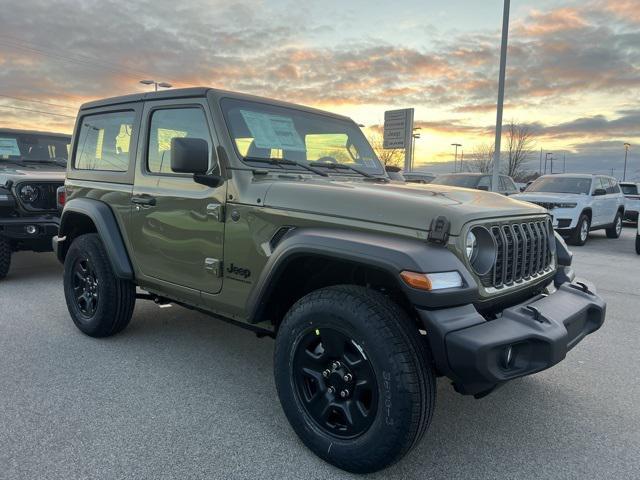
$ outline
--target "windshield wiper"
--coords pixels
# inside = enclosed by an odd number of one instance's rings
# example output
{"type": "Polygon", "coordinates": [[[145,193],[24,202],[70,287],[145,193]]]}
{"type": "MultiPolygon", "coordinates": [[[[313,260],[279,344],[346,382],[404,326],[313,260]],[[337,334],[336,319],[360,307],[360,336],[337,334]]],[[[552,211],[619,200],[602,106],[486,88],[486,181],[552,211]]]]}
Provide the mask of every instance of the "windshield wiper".
{"type": "Polygon", "coordinates": [[[329,176],[325,173],[304,163],[288,159],[284,159],[268,158],[257,157],[245,156],[243,160],[281,166],[284,165],[292,165],[300,167],[324,177],[329,176]]]}
{"type": "Polygon", "coordinates": [[[322,167],[337,170],[335,169],[350,170],[367,178],[374,179],[380,181],[389,181],[384,177],[378,177],[373,175],[358,168],[349,165],[337,163],[323,162],[314,162],[310,165],[322,167]]]}
{"type": "Polygon", "coordinates": [[[22,162],[35,163],[53,163],[57,165],[66,167],[66,160],[64,160],[57,158],[53,158],[55,159],[23,159],[22,162]]]}
{"type": "Polygon", "coordinates": [[[0,163],[5,162],[20,166],[20,167],[27,168],[34,168],[34,167],[27,165],[24,164],[23,161],[19,161],[7,159],[1,159],[0,157],[0,163]]]}

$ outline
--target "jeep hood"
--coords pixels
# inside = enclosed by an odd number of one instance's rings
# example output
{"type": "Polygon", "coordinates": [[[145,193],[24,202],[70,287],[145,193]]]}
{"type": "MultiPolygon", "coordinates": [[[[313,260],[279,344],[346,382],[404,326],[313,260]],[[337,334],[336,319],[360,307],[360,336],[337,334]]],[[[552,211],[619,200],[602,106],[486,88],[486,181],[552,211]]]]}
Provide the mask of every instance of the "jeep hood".
{"type": "Polygon", "coordinates": [[[268,207],[319,214],[427,231],[433,218],[444,216],[451,222],[451,235],[458,235],[465,223],[474,220],[513,216],[543,214],[547,211],[536,205],[511,199],[502,195],[478,190],[427,184],[371,183],[358,180],[349,181],[337,180],[319,180],[314,178],[309,180],[277,180],[268,188],[263,204],[268,207]]]}
{"type": "Polygon", "coordinates": [[[10,179],[15,183],[23,180],[36,181],[59,181],[64,182],[66,174],[66,169],[52,164],[47,164],[39,165],[31,162],[28,166],[23,167],[0,160],[0,186],[4,186],[10,179]]]}

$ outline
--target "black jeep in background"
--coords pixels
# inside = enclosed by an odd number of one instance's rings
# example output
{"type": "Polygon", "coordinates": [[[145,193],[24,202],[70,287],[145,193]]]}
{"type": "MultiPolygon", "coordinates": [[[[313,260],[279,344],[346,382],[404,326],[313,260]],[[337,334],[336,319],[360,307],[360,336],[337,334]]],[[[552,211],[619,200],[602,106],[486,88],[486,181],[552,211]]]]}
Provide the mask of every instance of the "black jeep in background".
{"type": "Polygon", "coordinates": [[[0,280],[8,274],[13,252],[25,250],[38,252],[51,251],[51,238],[57,233],[59,224],[58,199],[58,188],[63,186],[65,177],[70,135],[0,128],[0,280]]]}

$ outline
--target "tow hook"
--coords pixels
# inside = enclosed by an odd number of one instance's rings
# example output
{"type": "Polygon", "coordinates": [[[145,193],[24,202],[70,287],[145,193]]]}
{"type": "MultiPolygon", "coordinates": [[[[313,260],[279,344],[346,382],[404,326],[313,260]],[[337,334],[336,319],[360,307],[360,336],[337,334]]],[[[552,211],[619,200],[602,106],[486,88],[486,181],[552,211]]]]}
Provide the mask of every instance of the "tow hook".
{"type": "Polygon", "coordinates": [[[537,307],[530,305],[529,305],[525,307],[525,310],[533,314],[533,319],[538,322],[541,323],[550,323],[548,319],[543,315],[537,307]]]}

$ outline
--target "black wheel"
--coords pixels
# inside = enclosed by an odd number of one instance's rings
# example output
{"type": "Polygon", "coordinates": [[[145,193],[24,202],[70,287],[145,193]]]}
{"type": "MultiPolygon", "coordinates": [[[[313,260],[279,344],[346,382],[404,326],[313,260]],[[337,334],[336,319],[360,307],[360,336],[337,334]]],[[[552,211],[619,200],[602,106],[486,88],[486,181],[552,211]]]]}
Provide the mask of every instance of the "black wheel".
{"type": "Polygon", "coordinates": [[[611,227],[606,229],[606,234],[608,238],[619,238],[621,234],[623,226],[622,217],[621,213],[618,212],[611,227]]]}
{"type": "Polygon", "coordinates": [[[75,239],[71,245],[65,259],[64,270],[64,289],[68,309],[75,324],[83,333],[93,337],[103,337],[113,335],[123,330],[128,324],[131,318],[135,302],[135,285],[128,281],[116,278],[113,272],[103,245],[97,234],[86,234],[75,239]]]}
{"type": "Polygon", "coordinates": [[[382,469],[403,457],[420,439],[430,423],[435,403],[435,376],[423,341],[413,323],[400,308],[380,293],[362,287],[338,286],[319,290],[306,295],[292,307],[281,324],[276,340],[274,371],[277,390],[285,413],[292,427],[309,449],[328,462],[349,472],[366,473],[382,469]]]}
{"type": "Polygon", "coordinates": [[[589,216],[585,214],[581,214],[576,227],[572,232],[568,239],[568,243],[572,245],[582,246],[587,242],[588,236],[590,229],[590,220],[589,216]]]}
{"type": "Polygon", "coordinates": [[[9,241],[6,237],[0,236],[0,279],[4,279],[7,275],[10,267],[11,262],[12,250],[11,245],[9,241]]]}
{"type": "Polygon", "coordinates": [[[639,233],[636,237],[635,246],[636,252],[639,256],[640,254],[640,235],[639,233]]]}

